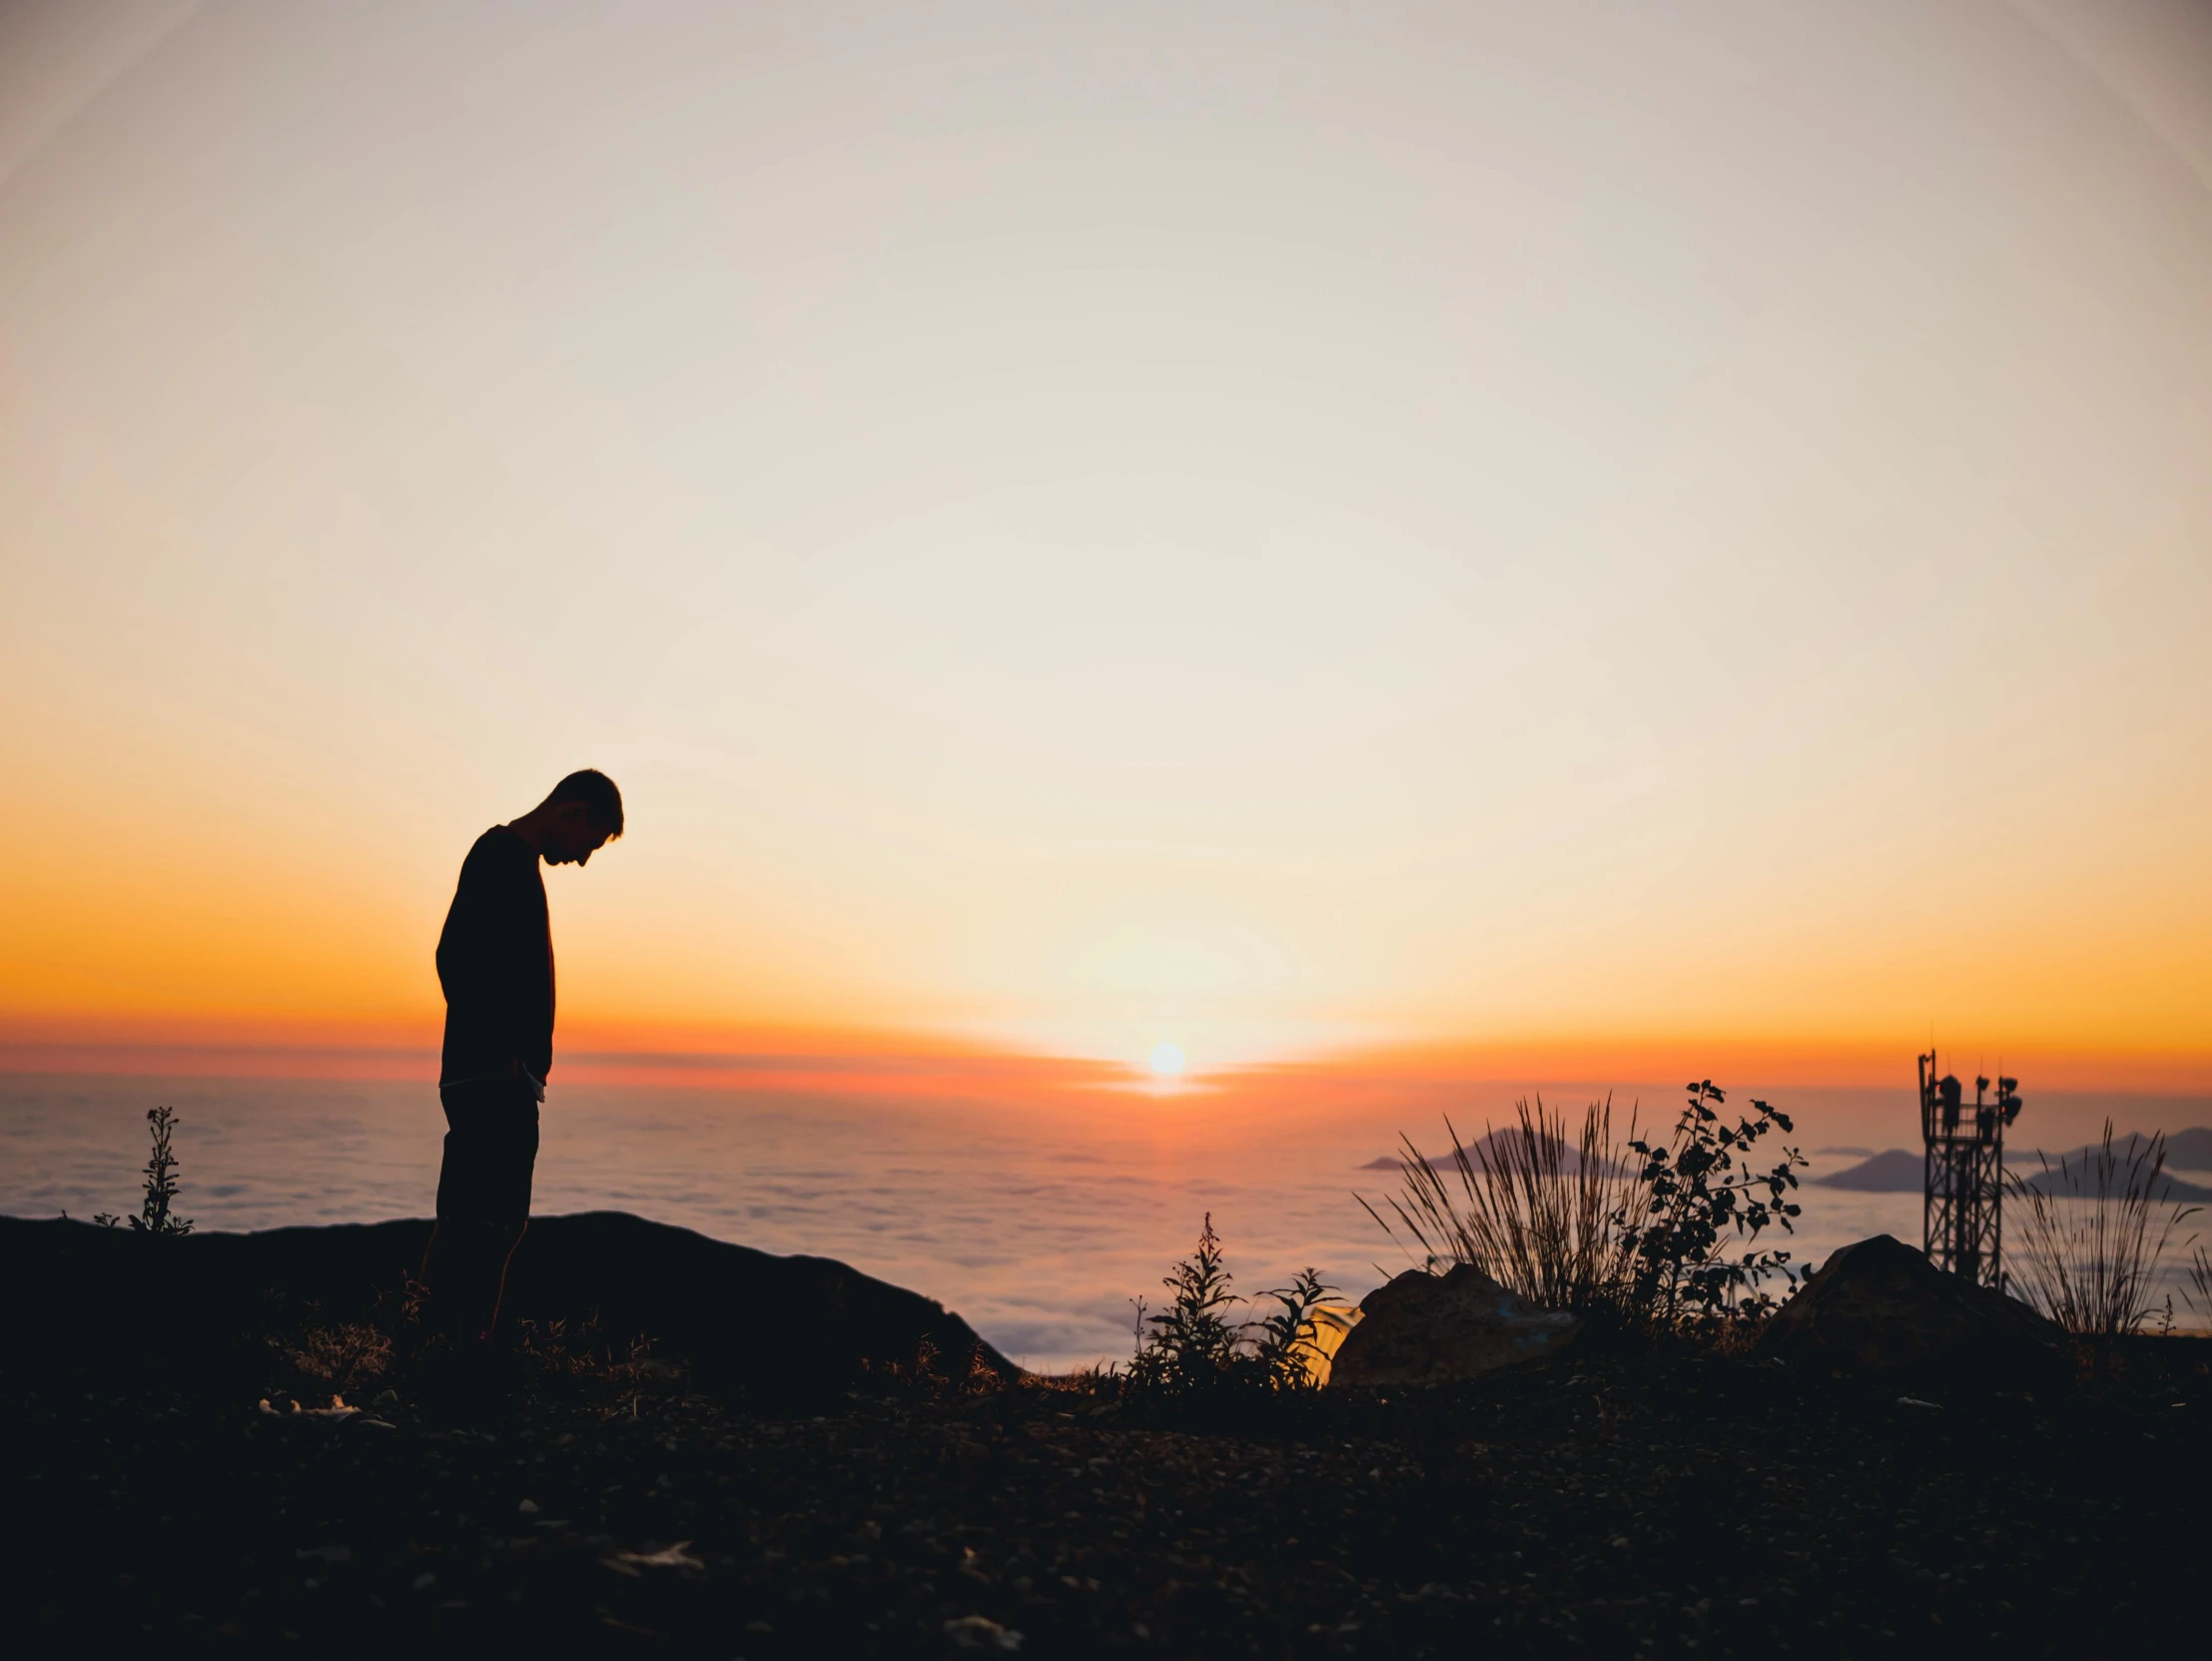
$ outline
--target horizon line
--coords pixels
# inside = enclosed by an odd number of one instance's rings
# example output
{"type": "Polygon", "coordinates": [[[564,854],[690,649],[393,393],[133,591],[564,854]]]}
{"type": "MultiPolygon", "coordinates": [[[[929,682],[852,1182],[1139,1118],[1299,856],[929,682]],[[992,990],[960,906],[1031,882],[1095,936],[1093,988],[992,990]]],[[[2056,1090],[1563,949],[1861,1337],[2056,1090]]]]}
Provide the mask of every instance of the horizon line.
{"type": "MultiPolygon", "coordinates": [[[[1758,1043],[1645,1045],[1620,1040],[1346,1049],[1340,1052],[1193,1069],[1188,1085],[1285,1082],[1301,1077],[1364,1075],[1395,1080],[1500,1084],[1529,1089],[1673,1089],[1690,1074],[1716,1079],[1735,1095],[1746,1089],[1910,1090],[1909,1059],[1870,1045],[1758,1043]],[[1701,1047],[1713,1066],[1682,1066],[1701,1047]]],[[[1143,1070],[1132,1063],[929,1035],[789,1030],[756,1034],[762,1043],[658,1043],[629,1047],[600,1038],[557,1053],[555,1081],[593,1084],[738,1085],[765,1088],[856,1077],[903,1081],[908,1087],[998,1081],[1094,1088],[1143,1084],[1143,1070]]],[[[426,1040],[205,1036],[10,1035],[0,1028],[0,1074],[391,1079],[434,1084],[440,1048],[426,1040]]],[[[2027,1088],[2045,1095],[2212,1098],[2212,1055],[2054,1050],[2019,1062],[2027,1088]]]]}

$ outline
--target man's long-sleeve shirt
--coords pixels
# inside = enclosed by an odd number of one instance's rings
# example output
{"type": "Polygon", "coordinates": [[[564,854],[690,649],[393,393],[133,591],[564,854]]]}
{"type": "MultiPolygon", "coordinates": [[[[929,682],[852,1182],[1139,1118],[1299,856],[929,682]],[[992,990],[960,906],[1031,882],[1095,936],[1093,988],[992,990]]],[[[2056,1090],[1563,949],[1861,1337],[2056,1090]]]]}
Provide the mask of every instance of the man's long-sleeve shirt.
{"type": "Polygon", "coordinates": [[[515,831],[500,825],[479,836],[466,857],[437,948],[436,965],[447,1006],[440,1083],[511,1074],[514,1063],[542,1082],[549,1072],[554,1021],[554,974],[547,905],[536,852],[515,831]]]}

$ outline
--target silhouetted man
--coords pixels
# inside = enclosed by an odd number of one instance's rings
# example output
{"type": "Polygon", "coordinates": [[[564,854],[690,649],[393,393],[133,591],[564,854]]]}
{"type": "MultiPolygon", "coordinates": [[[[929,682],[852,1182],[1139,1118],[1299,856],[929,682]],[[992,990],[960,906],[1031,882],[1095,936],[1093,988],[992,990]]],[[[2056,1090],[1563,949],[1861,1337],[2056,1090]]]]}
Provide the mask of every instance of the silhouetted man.
{"type": "Polygon", "coordinates": [[[550,1071],[555,1002],[553,957],[540,863],[580,865],[623,828],[623,804],[614,782],[593,769],[568,775],[527,815],[481,834],[467,854],[437,947],[436,966],[447,1007],[439,1091],[448,1126],[436,1199],[436,1223],[422,1268],[425,1327],[450,1334],[464,1350],[475,1351],[489,1338],[495,1322],[507,1264],[526,1228],[546,1078],[550,1071]]]}

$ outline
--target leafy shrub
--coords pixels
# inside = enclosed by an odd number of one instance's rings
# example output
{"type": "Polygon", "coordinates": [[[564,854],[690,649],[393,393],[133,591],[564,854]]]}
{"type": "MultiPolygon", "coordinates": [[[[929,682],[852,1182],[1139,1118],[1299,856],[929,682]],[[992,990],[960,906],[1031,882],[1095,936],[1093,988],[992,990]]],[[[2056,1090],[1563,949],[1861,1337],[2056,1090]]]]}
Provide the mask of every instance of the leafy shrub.
{"type": "Polygon", "coordinates": [[[294,1333],[271,1337],[270,1344],[300,1382],[341,1396],[384,1376],[392,1361],[393,1345],[390,1336],[366,1320],[331,1323],[309,1323],[294,1333]]]}
{"type": "Polygon", "coordinates": [[[563,1316],[541,1321],[526,1319],[516,1321],[516,1349],[524,1386],[535,1396],[592,1406],[609,1416],[623,1412],[637,1417],[642,1396],[656,1387],[680,1382],[684,1370],[674,1363],[652,1355],[650,1338],[635,1335],[623,1343],[610,1335],[593,1316],[572,1324],[563,1316]]]}
{"type": "Polygon", "coordinates": [[[1291,1286],[1265,1292],[1279,1307],[1258,1320],[1236,1320],[1232,1315],[1249,1304],[1235,1291],[1208,1212],[1192,1254],[1178,1261],[1162,1281],[1171,1297],[1164,1311],[1147,1315],[1142,1299],[1137,1300],[1137,1347],[1126,1377],[1131,1390],[1172,1396],[1227,1385],[1270,1392],[1309,1386],[1326,1351],[1318,1334],[1333,1315],[1326,1302],[1334,1292],[1310,1266],[1298,1271],[1291,1286]]]}
{"type": "Polygon", "coordinates": [[[1349,1309],[1329,1302],[1339,1289],[1320,1280],[1316,1269],[1309,1265],[1296,1272],[1291,1287],[1271,1289],[1263,1295],[1276,1301],[1278,1309],[1253,1323],[1257,1335],[1250,1338],[1249,1364],[1260,1386],[1274,1391],[1306,1387],[1318,1382],[1320,1365],[1329,1353],[1321,1334],[1327,1329],[1339,1336],[1350,1327],[1349,1309]]]}
{"type": "Polygon", "coordinates": [[[1803,1208],[1786,1198],[1798,1185],[1795,1169],[1808,1164],[1798,1149],[1783,1147],[1781,1162],[1762,1172],[1753,1166],[1750,1152],[1771,1131],[1793,1132],[1791,1118],[1763,1101],[1751,1100],[1752,1115],[1730,1127],[1716,1110],[1725,1103],[1725,1093],[1707,1080],[1687,1085],[1688,1100],[1670,1145],[1662,1147],[1634,1138],[1627,1146],[1645,1162],[1633,1180],[1645,1191],[1641,1215],[1625,1207],[1613,1218],[1622,1243],[1634,1259],[1632,1307],[1666,1324],[1683,1319],[1757,1318],[1771,1311],[1776,1301],[1759,1288],[1767,1278],[1797,1279],[1787,1250],[1757,1248],[1758,1237],[1772,1224],[1790,1233],[1803,1208]],[[1728,1247],[1739,1240],[1747,1245],[1742,1254],[1731,1258],[1728,1247]]]}
{"type": "MultiPolygon", "coordinates": [[[[1464,1147],[1448,1119],[1459,1199],[1440,1172],[1405,1138],[1404,1193],[1387,1203],[1432,1272],[1444,1263],[1467,1262],[1534,1304],[1667,1327],[1762,1316],[1775,1305],[1759,1286],[1772,1277],[1794,1280],[1789,1251],[1759,1248],[1758,1237],[1771,1226],[1790,1231],[1802,1208],[1788,1198],[1806,1161],[1794,1148],[1765,1171],[1753,1166],[1751,1152],[1767,1134],[1795,1129],[1787,1115],[1755,1099],[1752,1114],[1729,1126],[1718,1111],[1726,1094],[1709,1081],[1694,1082],[1670,1140],[1662,1145],[1637,1135],[1633,1114],[1626,1142],[1612,1142],[1611,1102],[1591,1104],[1572,1138],[1565,1114],[1517,1102],[1517,1124],[1464,1147]]],[[[1396,1241],[1393,1226],[1362,1199],[1370,1216],[1396,1241]]]]}
{"type": "Polygon", "coordinates": [[[880,1393],[929,1399],[991,1391],[1004,1387],[1005,1381],[976,1344],[966,1344],[947,1354],[927,1332],[918,1337],[914,1353],[909,1361],[866,1359],[861,1361],[862,1384],[880,1393]]]}

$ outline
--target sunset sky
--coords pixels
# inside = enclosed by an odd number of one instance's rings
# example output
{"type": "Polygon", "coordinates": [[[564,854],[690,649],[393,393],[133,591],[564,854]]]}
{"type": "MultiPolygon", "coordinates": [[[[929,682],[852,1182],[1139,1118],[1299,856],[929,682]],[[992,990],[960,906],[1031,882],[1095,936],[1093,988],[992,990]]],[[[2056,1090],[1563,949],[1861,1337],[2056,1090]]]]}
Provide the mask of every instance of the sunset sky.
{"type": "Polygon", "coordinates": [[[1138,1066],[1163,1041],[1206,1070],[1359,1053],[1475,1057],[1535,1076],[1655,1078],[1707,1055],[1843,1085],[1901,1075],[1928,1039],[2061,1077],[2212,1091],[2212,9],[2178,0],[1633,4],[254,4],[0,5],[0,1043],[417,1047],[435,1041],[433,942],[467,843],[585,764],[622,784],[631,830],[583,870],[550,873],[565,1045],[619,1051],[975,1047],[1138,1066]]]}

